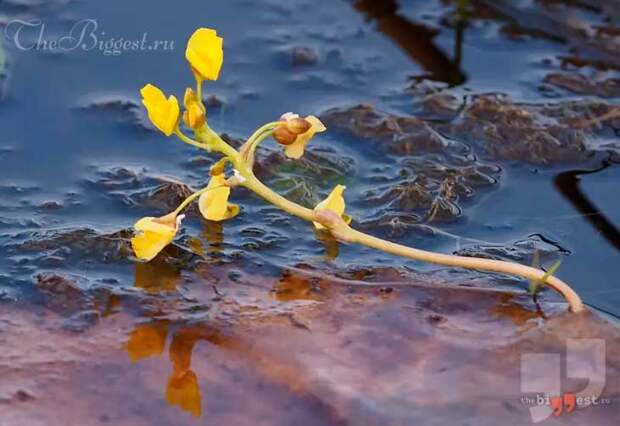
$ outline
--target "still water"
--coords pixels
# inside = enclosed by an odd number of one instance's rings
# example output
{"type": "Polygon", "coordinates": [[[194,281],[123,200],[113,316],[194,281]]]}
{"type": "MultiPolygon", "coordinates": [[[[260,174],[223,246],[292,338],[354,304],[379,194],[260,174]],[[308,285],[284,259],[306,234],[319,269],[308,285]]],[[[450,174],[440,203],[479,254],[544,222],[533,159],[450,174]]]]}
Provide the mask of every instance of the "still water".
{"type": "MultiPolygon", "coordinates": [[[[620,317],[620,291],[617,287],[620,201],[615,195],[620,146],[618,117],[598,122],[597,117],[617,111],[620,60],[613,54],[619,14],[596,0],[580,6],[542,3],[472,2],[464,13],[451,1],[224,1],[198,2],[13,0],[0,3],[5,36],[0,148],[0,287],[2,344],[12,347],[0,364],[10,381],[0,385],[0,425],[77,424],[192,424],[202,418],[217,424],[404,424],[440,424],[457,419],[478,422],[483,417],[527,419],[519,391],[516,350],[545,347],[559,351],[568,333],[583,337],[591,333],[617,343],[617,332],[600,318],[569,319],[555,295],[545,291],[538,307],[527,296],[507,294],[528,287],[525,281],[458,270],[447,270],[336,242],[241,190],[232,193],[243,213],[225,224],[207,223],[191,212],[176,244],[149,265],[135,263],[127,248],[128,230],[140,216],[166,214],[186,191],[206,185],[211,158],[152,130],[140,105],[139,88],[151,82],[180,97],[193,80],[183,56],[187,37],[199,26],[215,27],[225,40],[225,60],[220,79],[206,86],[209,126],[237,141],[287,111],[321,116],[329,129],[313,141],[304,160],[296,164],[284,158],[272,143],[259,159],[258,174],[274,188],[301,204],[314,205],[338,183],[346,184],[347,209],[358,229],[428,250],[488,256],[530,264],[536,249],[546,267],[561,258],[559,277],[571,284],[590,306],[620,317]],[[140,50],[116,49],[120,39],[143,44],[140,50]],[[486,289],[479,292],[452,287],[461,285],[486,289]],[[65,37],[63,49],[48,43],[65,37]],[[480,370],[468,368],[478,359],[480,370]]],[[[606,424],[616,407],[587,413],[592,424],[606,424]]],[[[617,356],[608,393],[617,396],[617,356]]]]}

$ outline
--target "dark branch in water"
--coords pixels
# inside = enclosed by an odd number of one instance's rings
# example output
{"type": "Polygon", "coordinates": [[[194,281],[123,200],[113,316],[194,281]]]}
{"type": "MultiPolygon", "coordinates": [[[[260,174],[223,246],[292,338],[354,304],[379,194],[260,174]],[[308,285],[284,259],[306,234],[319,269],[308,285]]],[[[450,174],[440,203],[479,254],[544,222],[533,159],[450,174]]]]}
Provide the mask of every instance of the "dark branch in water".
{"type": "Polygon", "coordinates": [[[406,51],[409,56],[431,74],[432,79],[445,82],[452,86],[463,84],[466,80],[466,76],[460,68],[463,25],[462,21],[457,22],[457,29],[455,47],[455,59],[451,60],[446,54],[433,43],[434,38],[438,33],[425,25],[413,22],[398,14],[398,3],[394,0],[360,0],[355,3],[355,8],[366,15],[370,19],[375,19],[378,25],[378,29],[406,51]]]}
{"type": "Polygon", "coordinates": [[[575,170],[563,172],[557,175],[554,180],[555,185],[559,191],[584,217],[606,240],[620,251],[620,231],[596,206],[582,191],[580,187],[580,175],[592,174],[597,173],[608,168],[611,164],[610,160],[605,160],[600,168],[592,170],[575,170]]]}

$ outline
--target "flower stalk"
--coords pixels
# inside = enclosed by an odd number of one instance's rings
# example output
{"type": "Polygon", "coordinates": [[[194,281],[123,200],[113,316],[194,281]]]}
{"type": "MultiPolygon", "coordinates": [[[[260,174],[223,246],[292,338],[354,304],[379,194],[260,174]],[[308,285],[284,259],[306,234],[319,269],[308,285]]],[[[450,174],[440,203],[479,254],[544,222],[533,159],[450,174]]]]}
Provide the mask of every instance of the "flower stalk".
{"type": "Polygon", "coordinates": [[[309,222],[317,222],[324,226],[337,239],[343,242],[358,244],[414,260],[452,267],[458,267],[480,271],[500,273],[518,276],[528,280],[541,281],[556,291],[568,302],[571,312],[578,313],[585,309],[583,303],[577,293],[566,283],[554,276],[549,276],[543,270],[511,262],[490,259],[443,254],[409,247],[366,234],[350,227],[338,216],[327,210],[314,211],[291,201],[278,194],[262,183],[242,160],[241,155],[211,130],[209,140],[203,140],[204,143],[213,142],[213,137],[220,140],[214,144],[214,149],[224,153],[237,168],[246,180],[243,185],[268,202],[288,213],[309,222]]]}
{"type": "Polygon", "coordinates": [[[253,172],[255,151],[262,142],[270,137],[283,146],[285,155],[293,159],[300,158],[304,153],[305,147],[316,134],[326,130],[322,122],[315,116],[300,117],[291,113],[284,114],[278,121],[269,122],[257,129],[239,150],[231,146],[209,127],[206,118],[206,110],[202,102],[202,85],[204,80],[217,80],[223,59],[222,40],[214,30],[201,28],[195,32],[189,40],[186,55],[196,79],[196,94],[190,89],[186,90],[184,120],[180,119],[179,104],[174,96],[166,98],[162,91],[151,84],[142,89],[143,101],[150,119],[156,127],[169,137],[173,133],[184,143],[207,151],[221,153],[222,157],[210,168],[211,179],[208,186],[189,196],[171,213],[160,218],[146,217],[137,222],[135,228],[138,233],[131,241],[138,259],[149,261],[174,239],[182,218],[181,211],[194,201],[199,199],[199,210],[205,219],[213,221],[227,220],[239,214],[239,207],[227,202],[232,187],[241,185],[250,190],[269,203],[292,215],[314,224],[316,228],[325,230],[341,242],[358,244],[409,259],[453,267],[458,267],[481,271],[514,275],[552,288],[566,299],[571,312],[578,313],[585,310],[583,302],[570,286],[553,275],[552,271],[546,272],[540,269],[511,262],[438,253],[414,248],[388,241],[356,230],[349,225],[351,218],[345,214],[344,186],[338,185],[325,200],[312,209],[302,206],[287,199],[274,191],[259,180],[253,172]],[[179,127],[181,121],[193,131],[195,139],[186,136],[179,127]],[[226,179],[226,168],[228,162],[233,168],[234,176],[226,179]]]}

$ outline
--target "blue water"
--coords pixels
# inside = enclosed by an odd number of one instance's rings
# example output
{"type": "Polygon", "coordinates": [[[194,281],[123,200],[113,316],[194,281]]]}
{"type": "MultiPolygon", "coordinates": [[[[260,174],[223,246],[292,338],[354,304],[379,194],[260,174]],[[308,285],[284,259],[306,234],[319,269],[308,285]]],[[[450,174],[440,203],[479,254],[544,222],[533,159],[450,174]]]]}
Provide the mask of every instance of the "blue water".
{"type": "MultiPolygon", "coordinates": [[[[154,176],[167,176],[197,187],[207,182],[206,170],[187,169],[187,162],[197,154],[192,149],[143,127],[144,113],[96,107],[103,100],[129,100],[139,105],[138,89],[151,82],[180,97],[193,78],[184,59],[184,45],[190,33],[199,26],[215,27],[225,40],[225,62],[220,79],[204,89],[224,101],[223,107],[211,109],[208,120],[212,128],[238,138],[246,137],[257,127],[289,111],[316,115],[330,108],[365,103],[402,116],[413,112],[414,96],[407,92],[411,77],[425,75],[426,69],[347,1],[226,1],[169,3],[140,0],[129,3],[115,0],[107,2],[84,1],[65,4],[51,2],[30,6],[2,6],[7,19],[42,20],[45,36],[52,40],[66,34],[83,19],[95,20],[99,42],[111,38],[165,40],[174,48],[163,51],[127,51],[115,56],[98,49],[61,51],[19,50],[11,37],[2,41],[8,58],[4,97],[1,105],[0,180],[3,190],[0,214],[4,220],[2,242],[23,232],[87,227],[106,233],[128,228],[142,215],[166,213],[128,205],[88,184],[103,170],[119,166],[154,176]],[[290,50],[298,46],[313,48],[319,58],[311,65],[293,65],[290,50]],[[63,207],[52,212],[36,207],[43,202],[56,201],[63,207]]],[[[450,252],[473,245],[472,239],[502,246],[540,233],[562,248],[563,262],[558,275],[572,284],[588,303],[620,316],[620,295],[615,278],[618,273],[617,250],[553,185],[554,177],[565,170],[596,169],[604,154],[584,163],[543,167],[524,163],[493,161],[502,168],[497,183],[461,205],[462,215],[454,222],[428,224],[453,236],[433,236],[412,230],[391,238],[427,249],[450,252]]],[[[534,102],[551,101],[537,89],[546,72],[558,68],[558,57],[566,53],[567,45],[544,39],[513,40],[501,32],[501,20],[473,20],[464,32],[460,68],[467,80],[449,90],[458,97],[487,92],[508,93],[515,101],[534,102]]],[[[309,226],[272,209],[243,193],[241,216],[223,225],[224,254],[239,253],[248,264],[293,265],[300,262],[323,263],[324,249],[309,226]],[[254,251],[243,248],[252,227],[266,230],[275,243],[254,251]]],[[[371,144],[327,132],[312,142],[311,149],[327,148],[352,162],[354,172],[346,177],[312,182],[322,197],[337,183],[346,183],[350,214],[358,223],[375,216],[383,207],[369,206],[359,197],[374,184],[368,181],[366,171],[375,166],[398,167],[398,159],[378,153],[371,144]]],[[[402,1],[401,16],[440,29],[434,44],[450,58],[454,56],[455,32],[439,22],[453,6],[434,2],[402,1]]],[[[620,226],[620,203],[613,195],[619,169],[613,164],[602,172],[583,176],[582,189],[609,221],[620,226]]],[[[341,246],[339,257],[331,262],[338,268],[380,265],[425,269],[430,266],[406,261],[359,247],[341,246]]],[[[84,275],[117,277],[123,285],[133,285],[133,265],[129,262],[113,265],[97,265],[96,258],[84,275]]],[[[0,262],[9,289],[27,280],[38,266],[19,267],[20,255],[13,255],[0,262]]],[[[196,217],[187,221],[182,237],[199,236],[205,225],[196,217]]],[[[559,92],[552,101],[579,98],[573,94],[559,92]]],[[[32,43],[38,35],[31,28],[23,34],[32,43]]],[[[66,265],[62,268],[79,272],[81,267],[66,265]]],[[[617,137],[607,142],[617,145],[617,137]]]]}

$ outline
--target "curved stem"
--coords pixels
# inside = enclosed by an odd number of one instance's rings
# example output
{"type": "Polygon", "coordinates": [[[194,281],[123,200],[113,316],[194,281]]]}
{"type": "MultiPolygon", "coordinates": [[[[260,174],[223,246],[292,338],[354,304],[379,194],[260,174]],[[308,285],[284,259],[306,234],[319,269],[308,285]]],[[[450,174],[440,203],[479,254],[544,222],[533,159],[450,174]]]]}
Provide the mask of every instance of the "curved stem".
{"type": "Polygon", "coordinates": [[[246,143],[247,144],[252,144],[256,142],[257,138],[263,134],[264,132],[272,130],[280,124],[279,120],[278,121],[270,122],[262,126],[255,131],[248,139],[246,143]]]}
{"type": "MultiPolygon", "coordinates": [[[[278,194],[262,183],[243,160],[241,154],[223,140],[207,126],[196,133],[197,137],[205,143],[197,145],[206,150],[208,145],[228,156],[235,167],[245,179],[242,185],[253,191],[268,202],[295,216],[310,222],[318,222],[330,230],[333,236],[341,241],[360,244],[396,255],[416,260],[437,264],[483,271],[516,275],[530,280],[541,281],[550,286],[564,297],[569,304],[571,311],[575,313],[582,312],[585,308],[579,296],[564,282],[553,276],[549,276],[542,270],[511,262],[473,257],[468,257],[438,253],[412,248],[375,237],[356,230],[350,227],[339,217],[335,217],[325,210],[315,211],[299,205],[278,194]]],[[[257,131],[258,136],[249,139],[257,141],[262,133],[257,131]]]]}
{"type": "Polygon", "coordinates": [[[249,165],[253,164],[255,150],[261,142],[272,135],[273,129],[281,123],[276,121],[277,122],[271,122],[264,125],[257,129],[249,138],[241,149],[241,154],[244,159],[249,165]]]}
{"type": "Polygon", "coordinates": [[[255,140],[253,144],[249,147],[248,151],[245,156],[245,160],[251,168],[254,164],[255,152],[260,143],[271,136],[273,135],[273,130],[271,129],[264,132],[259,136],[255,140]]]}
{"type": "Polygon", "coordinates": [[[248,176],[244,175],[246,180],[242,185],[251,190],[268,202],[276,206],[290,214],[310,222],[316,221],[314,211],[293,202],[278,194],[265,185],[252,174],[248,176]]]}
{"type": "Polygon", "coordinates": [[[579,296],[564,282],[553,276],[546,276],[545,271],[531,267],[511,262],[490,259],[443,254],[417,249],[391,242],[366,234],[351,228],[343,222],[335,231],[338,238],[349,242],[356,243],[397,255],[412,259],[446,266],[461,267],[481,271],[501,273],[519,276],[531,280],[541,280],[562,295],[569,304],[572,312],[577,313],[584,310],[584,306],[579,296]]]}
{"type": "Polygon", "coordinates": [[[184,134],[181,132],[179,128],[175,129],[175,133],[183,142],[196,147],[210,151],[210,147],[202,143],[196,141],[188,137],[184,134]]]}
{"type": "Polygon", "coordinates": [[[452,255],[426,251],[398,244],[375,237],[356,230],[348,226],[341,219],[336,227],[324,221],[313,211],[290,201],[274,192],[254,177],[248,180],[243,184],[269,202],[279,207],[284,211],[308,221],[320,222],[329,229],[333,236],[342,241],[359,244],[393,254],[415,260],[448,266],[458,267],[489,272],[503,273],[522,277],[531,280],[540,281],[548,285],[562,295],[567,301],[572,312],[576,313],[584,311],[584,305],[580,298],[570,286],[554,276],[549,276],[545,271],[516,263],[482,258],[452,255]]]}

